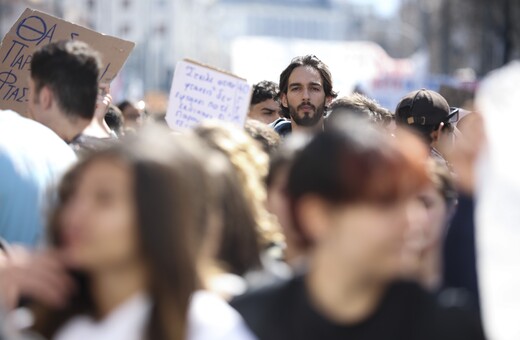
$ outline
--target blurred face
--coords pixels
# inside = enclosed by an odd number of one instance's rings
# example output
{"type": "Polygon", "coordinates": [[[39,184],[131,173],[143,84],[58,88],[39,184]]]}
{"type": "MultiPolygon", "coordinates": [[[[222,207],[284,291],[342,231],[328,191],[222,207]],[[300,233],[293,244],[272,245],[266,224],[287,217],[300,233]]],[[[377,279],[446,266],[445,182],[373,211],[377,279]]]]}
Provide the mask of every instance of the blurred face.
{"type": "Polygon", "coordinates": [[[252,119],[257,120],[266,124],[270,124],[280,117],[280,105],[273,99],[269,99],[251,106],[248,115],[248,117],[252,119]]]}
{"type": "Polygon", "coordinates": [[[71,267],[87,271],[96,271],[131,264],[137,259],[137,247],[135,219],[135,205],[132,192],[133,188],[132,181],[128,168],[118,161],[101,159],[95,161],[87,166],[77,181],[75,191],[69,201],[64,205],[60,221],[61,228],[60,233],[63,244],[63,250],[71,267]]]}
{"type": "Polygon", "coordinates": [[[289,77],[287,94],[283,93],[281,98],[283,106],[288,108],[292,120],[296,125],[309,127],[314,126],[321,122],[324,114],[325,106],[329,104],[331,98],[326,98],[322,79],[319,71],[312,67],[308,66],[301,66],[295,68],[289,77]]]}
{"type": "Polygon", "coordinates": [[[401,269],[401,256],[405,233],[411,220],[410,215],[413,211],[412,199],[402,199],[390,204],[383,205],[368,203],[349,204],[334,208],[329,213],[330,232],[326,239],[326,246],[337,255],[338,261],[342,261],[342,267],[351,269],[362,273],[366,278],[387,281],[399,276],[401,269]]]}
{"type": "Polygon", "coordinates": [[[416,203],[417,209],[421,209],[425,212],[422,218],[416,218],[412,220],[406,233],[406,240],[404,248],[404,272],[413,274],[420,269],[421,261],[428,252],[435,251],[440,251],[441,244],[447,216],[447,208],[442,196],[433,185],[430,185],[421,191],[416,199],[416,203]]]}
{"type": "Polygon", "coordinates": [[[137,129],[138,128],[142,125],[142,115],[140,111],[134,106],[132,105],[128,105],[122,112],[124,119],[124,127],[127,128],[137,129]]]}
{"type": "Polygon", "coordinates": [[[447,208],[443,197],[433,185],[422,191],[419,196],[419,200],[426,210],[427,218],[426,227],[424,231],[425,247],[426,250],[436,247],[440,247],[441,241],[445,226],[447,215],[447,208]]]}

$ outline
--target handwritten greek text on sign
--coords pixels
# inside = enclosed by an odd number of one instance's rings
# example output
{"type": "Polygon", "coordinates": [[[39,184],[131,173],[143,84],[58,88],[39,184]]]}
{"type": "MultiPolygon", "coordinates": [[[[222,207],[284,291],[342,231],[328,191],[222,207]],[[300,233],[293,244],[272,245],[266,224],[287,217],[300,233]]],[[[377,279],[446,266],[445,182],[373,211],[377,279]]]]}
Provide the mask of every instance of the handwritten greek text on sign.
{"type": "Polygon", "coordinates": [[[32,56],[35,50],[52,42],[63,40],[77,39],[87,43],[101,54],[103,65],[100,75],[100,81],[108,83],[116,76],[134,47],[134,43],[113,37],[107,36],[38,11],[26,9],[4,38],[0,47],[0,109],[10,109],[25,115],[28,98],[28,81],[32,56]]]}
{"type": "Polygon", "coordinates": [[[166,120],[171,128],[180,130],[192,128],[204,120],[213,119],[229,122],[242,126],[248,111],[250,98],[250,86],[245,80],[211,68],[187,61],[181,61],[177,64],[170,94],[169,105],[166,120]]]}

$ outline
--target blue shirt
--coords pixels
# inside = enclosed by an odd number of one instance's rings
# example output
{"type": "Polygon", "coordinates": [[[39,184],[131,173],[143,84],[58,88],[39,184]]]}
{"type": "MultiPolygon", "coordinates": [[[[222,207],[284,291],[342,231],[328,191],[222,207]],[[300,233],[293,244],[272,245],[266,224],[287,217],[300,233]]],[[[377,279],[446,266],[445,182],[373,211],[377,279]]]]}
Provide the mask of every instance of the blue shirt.
{"type": "Polygon", "coordinates": [[[23,117],[12,111],[0,111],[0,236],[11,243],[17,243],[32,247],[43,241],[45,219],[50,198],[48,189],[57,184],[61,176],[76,160],[76,156],[70,147],[50,129],[32,120],[23,117]]]}

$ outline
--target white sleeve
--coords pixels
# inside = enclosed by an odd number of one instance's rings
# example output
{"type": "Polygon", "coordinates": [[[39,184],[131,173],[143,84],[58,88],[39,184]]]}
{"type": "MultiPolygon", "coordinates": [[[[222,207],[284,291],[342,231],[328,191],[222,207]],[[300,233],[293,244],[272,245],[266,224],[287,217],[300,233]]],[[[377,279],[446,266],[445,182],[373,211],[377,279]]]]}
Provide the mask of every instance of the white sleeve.
{"type": "Polygon", "coordinates": [[[198,291],[193,295],[188,314],[188,333],[187,340],[254,340],[256,338],[248,328],[240,315],[220,297],[212,293],[205,291],[198,291]]]}

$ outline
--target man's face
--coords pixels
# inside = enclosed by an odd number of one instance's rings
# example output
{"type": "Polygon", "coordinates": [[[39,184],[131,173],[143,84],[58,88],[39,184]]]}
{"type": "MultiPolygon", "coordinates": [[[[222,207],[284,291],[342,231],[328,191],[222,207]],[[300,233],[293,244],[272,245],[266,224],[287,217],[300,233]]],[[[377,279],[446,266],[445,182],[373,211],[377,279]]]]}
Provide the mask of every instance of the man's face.
{"type": "Polygon", "coordinates": [[[326,104],[330,102],[331,98],[327,98],[324,91],[323,82],[320,73],[314,68],[310,66],[299,66],[293,70],[289,77],[287,94],[283,93],[281,98],[283,106],[288,108],[292,120],[296,125],[309,127],[314,126],[322,120],[326,104]]]}
{"type": "Polygon", "coordinates": [[[269,99],[262,102],[252,105],[248,114],[248,117],[251,119],[257,120],[266,124],[270,124],[280,117],[280,107],[279,103],[272,99],[269,99]]]}

